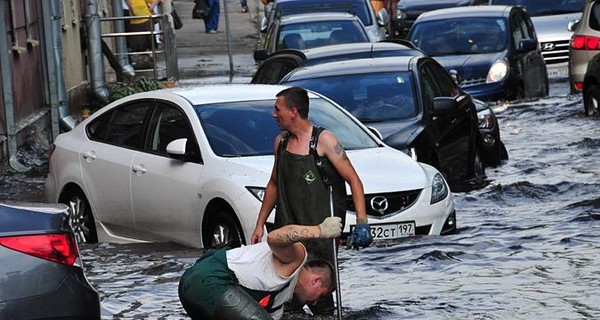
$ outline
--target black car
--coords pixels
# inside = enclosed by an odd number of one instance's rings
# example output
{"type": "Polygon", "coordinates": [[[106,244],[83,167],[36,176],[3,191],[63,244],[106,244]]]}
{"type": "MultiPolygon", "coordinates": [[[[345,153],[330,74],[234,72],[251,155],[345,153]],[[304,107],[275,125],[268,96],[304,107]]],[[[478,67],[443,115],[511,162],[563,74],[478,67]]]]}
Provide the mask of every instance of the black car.
{"type": "Polygon", "coordinates": [[[98,294],[85,277],[77,244],[69,224],[68,209],[65,205],[21,204],[0,204],[0,319],[100,319],[100,300],[98,294]]]}
{"type": "Polygon", "coordinates": [[[442,9],[424,13],[413,24],[407,39],[436,60],[449,71],[453,70],[457,73],[461,88],[475,98],[487,101],[506,100],[543,97],[547,95],[549,86],[546,66],[531,19],[523,7],[513,6],[497,6],[493,5],[442,9]]]}
{"type": "Polygon", "coordinates": [[[309,49],[300,50],[294,49],[286,49],[278,51],[274,53],[262,63],[252,78],[251,83],[256,84],[277,84],[288,73],[297,67],[314,65],[327,62],[339,61],[352,59],[393,56],[422,55],[424,54],[413,46],[412,43],[406,41],[388,42],[387,41],[372,43],[367,42],[332,45],[309,49]]]}
{"type": "Polygon", "coordinates": [[[506,148],[500,137],[500,132],[498,120],[495,114],[488,104],[475,98],[474,101],[477,111],[479,122],[479,129],[482,148],[481,149],[481,158],[485,167],[496,167],[502,164],[503,160],[508,160],[508,153],[506,148]]]}
{"type": "Polygon", "coordinates": [[[588,65],[587,70],[584,77],[583,88],[584,106],[585,114],[588,116],[596,116],[600,115],[599,107],[600,103],[600,54],[596,54],[590,61],[588,65]]]}
{"type": "Polygon", "coordinates": [[[454,191],[477,184],[484,179],[484,168],[481,157],[481,145],[476,107],[471,97],[460,89],[442,66],[429,56],[416,56],[372,58],[326,63],[308,67],[297,68],[284,77],[282,84],[300,86],[323,94],[339,104],[368,126],[375,128],[388,145],[411,154],[419,161],[432,165],[443,173],[454,191]]]}
{"type": "Polygon", "coordinates": [[[392,15],[391,22],[391,33],[390,37],[396,39],[405,39],[414,22],[422,13],[439,9],[446,8],[460,7],[487,4],[490,0],[399,0],[396,5],[395,11],[392,15]]]}

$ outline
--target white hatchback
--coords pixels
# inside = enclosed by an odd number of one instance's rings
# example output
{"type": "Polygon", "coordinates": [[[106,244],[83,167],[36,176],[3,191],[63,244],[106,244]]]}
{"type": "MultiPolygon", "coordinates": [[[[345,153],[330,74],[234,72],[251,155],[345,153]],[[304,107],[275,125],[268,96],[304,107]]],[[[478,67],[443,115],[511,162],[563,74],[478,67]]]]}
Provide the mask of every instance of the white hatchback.
{"type": "MultiPolygon", "coordinates": [[[[222,85],[202,87],[171,89],[135,94],[116,101],[96,112],[71,131],[58,136],[51,153],[46,192],[49,201],[64,203],[70,207],[71,222],[80,242],[172,241],[192,247],[237,246],[249,243],[273,162],[273,140],[280,130],[272,116],[275,95],[285,86],[257,85],[222,85]]],[[[350,114],[327,98],[310,92],[310,120],[330,130],[340,139],[364,184],[369,219],[375,239],[391,239],[422,234],[436,235],[454,232],[456,227],[453,197],[443,177],[435,168],[415,161],[405,154],[387,146],[350,114]]],[[[351,205],[348,209],[344,233],[348,234],[356,221],[351,205]]]]}

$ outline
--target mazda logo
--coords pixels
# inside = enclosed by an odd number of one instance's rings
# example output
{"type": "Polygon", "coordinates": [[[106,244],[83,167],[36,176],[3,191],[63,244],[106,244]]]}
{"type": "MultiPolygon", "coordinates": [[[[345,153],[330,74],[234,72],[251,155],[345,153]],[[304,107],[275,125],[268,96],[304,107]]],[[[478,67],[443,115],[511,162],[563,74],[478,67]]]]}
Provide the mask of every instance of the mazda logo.
{"type": "Polygon", "coordinates": [[[542,47],[544,51],[550,51],[555,49],[555,44],[553,43],[544,43],[542,47]]]}
{"type": "Polygon", "coordinates": [[[379,212],[380,215],[383,215],[385,211],[388,207],[388,199],[382,196],[377,196],[372,198],[370,202],[371,208],[375,211],[379,212]]]}

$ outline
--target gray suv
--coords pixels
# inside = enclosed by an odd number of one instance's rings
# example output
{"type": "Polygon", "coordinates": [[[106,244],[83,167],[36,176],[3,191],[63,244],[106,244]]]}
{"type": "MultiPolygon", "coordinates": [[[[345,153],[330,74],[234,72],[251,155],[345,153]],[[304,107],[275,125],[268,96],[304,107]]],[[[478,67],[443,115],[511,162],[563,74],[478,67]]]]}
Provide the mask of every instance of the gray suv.
{"type": "Polygon", "coordinates": [[[588,1],[583,11],[580,21],[573,27],[574,33],[570,43],[569,62],[569,80],[571,93],[581,93],[583,89],[584,77],[590,61],[596,54],[600,53],[600,1],[588,1]]]}

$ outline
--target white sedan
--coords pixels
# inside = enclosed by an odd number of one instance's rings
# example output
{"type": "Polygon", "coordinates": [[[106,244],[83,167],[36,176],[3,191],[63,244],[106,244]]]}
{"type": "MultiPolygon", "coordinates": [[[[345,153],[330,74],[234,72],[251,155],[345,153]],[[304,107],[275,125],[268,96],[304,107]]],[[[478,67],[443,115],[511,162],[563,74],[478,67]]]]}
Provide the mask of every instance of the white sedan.
{"type": "MultiPolygon", "coordinates": [[[[169,89],[135,94],[116,101],[96,112],[71,131],[58,136],[51,150],[49,173],[45,188],[48,201],[66,203],[70,208],[72,225],[80,242],[172,241],[192,247],[235,246],[249,243],[273,162],[273,141],[279,130],[272,114],[276,94],[285,86],[257,85],[223,85],[202,87],[169,89]]],[[[415,161],[405,154],[387,146],[373,133],[347,112],[326,97],[310,92],[310,118],[312,122],[333,132],[342,142],[364,185],[369,220],[375,239],[393,239],[421,234],[439,235],[454,232],[456,227],[453,197],[443,177],[435,168],[415,161]]],[[[348,234],[356,222],[350,195],[344,232],[348,234]]]]}

